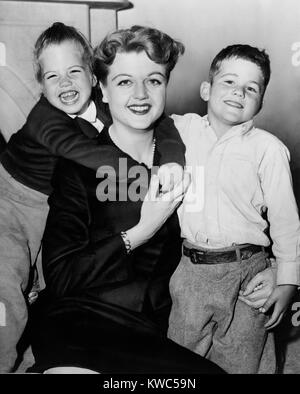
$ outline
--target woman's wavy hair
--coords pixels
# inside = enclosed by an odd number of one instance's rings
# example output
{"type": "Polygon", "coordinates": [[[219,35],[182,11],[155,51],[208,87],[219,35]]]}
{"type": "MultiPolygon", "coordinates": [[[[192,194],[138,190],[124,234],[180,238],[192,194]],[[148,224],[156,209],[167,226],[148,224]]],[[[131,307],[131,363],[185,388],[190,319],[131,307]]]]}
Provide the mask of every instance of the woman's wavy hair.
{"type": "Polygon", "coordinates": [[[183,54],[185,49],[183,44],[178,41],[173,39],[168,35],[156,29],[137,25],[135,25],[129,28],[117,30],[107,35],[99,45],[94,50],[94,72],[98,80],[99,80],[105,85],[106,83],[110,65],[113,63],[117,53],[132,52],[140,52],[145,51],[147,55],[153,62],[167,66],[166,67],[166,78],[169,79],[171,71],[172,71],[176,64],[179,56],[183,54]]]}

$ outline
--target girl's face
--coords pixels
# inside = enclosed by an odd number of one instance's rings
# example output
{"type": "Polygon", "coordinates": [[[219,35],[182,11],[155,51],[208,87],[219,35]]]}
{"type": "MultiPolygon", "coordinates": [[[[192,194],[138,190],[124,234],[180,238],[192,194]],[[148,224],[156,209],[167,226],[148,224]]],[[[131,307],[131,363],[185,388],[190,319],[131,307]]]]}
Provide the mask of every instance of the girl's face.
{"type": "Polygon", "coordinates": [[[103,101],[109,104],[110,110],[113,120],[114,126],[134,130],[146,130],[151,129],[155,121],[160,117],[163,112],[165,107],[167,82],[165,65],[158,64],[149,59],[146,53],[142,52],[123,52],[117,54],[113,63],[110,67],[105,85],[100,83],[103,94],[103,101]]]}
{"type": "Polygon", "coordinates": [[[84,112],[89,105],[92,88],[96,83],[96,79],[91,73],[87,65],[83,63],[82,52],[73,41],[65,41],[59,44],[52,44],[42,51],[40,58],[40,62],[42,70],[42,89],[45,96],[52,105],[68,114],[78,115],[84,112]]]}

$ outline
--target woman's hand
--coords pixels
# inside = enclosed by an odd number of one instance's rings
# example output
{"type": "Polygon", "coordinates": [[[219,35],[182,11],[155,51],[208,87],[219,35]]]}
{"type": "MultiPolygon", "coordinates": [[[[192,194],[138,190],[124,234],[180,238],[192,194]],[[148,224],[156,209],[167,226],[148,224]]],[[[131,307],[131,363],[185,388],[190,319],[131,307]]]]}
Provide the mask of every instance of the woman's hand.
{"type": "Polygon", "coordinates": [[[190,178],[189,174],[185,174],[182,180],[169,191],[163,193],[159,193],[159,178],[156,174],[152,176],[149,189],[142,206],[140,224],[148,228],[152,228],[152,232],[151,236],[155,234],[157,230],[161,227],[173,212],[182,200],[190,183],[190,178]]]}
{"type": "Polygon", "coordinates": [[[163,193],[171,191],[177,185],[184,180],[184,171],[183,167],[176,163],[168,163],[159,167],[157,174],[161,188],[161,192],[163,193]]]}
{"type": "Polygon", "coordinates": [[[185,173],[182,181],[178,184],[170,191],[163,194],[159,193],[159,177],[154,174],[151,178],[149,189],[145,197],[141,210],[141,215],[139,223],[132,228],[126,231],[131,244],[131,248],[134,249],[144,243],[152,237],[161,227],[174,211],[182,200],[190,183],[190,175],[185,173]]]}

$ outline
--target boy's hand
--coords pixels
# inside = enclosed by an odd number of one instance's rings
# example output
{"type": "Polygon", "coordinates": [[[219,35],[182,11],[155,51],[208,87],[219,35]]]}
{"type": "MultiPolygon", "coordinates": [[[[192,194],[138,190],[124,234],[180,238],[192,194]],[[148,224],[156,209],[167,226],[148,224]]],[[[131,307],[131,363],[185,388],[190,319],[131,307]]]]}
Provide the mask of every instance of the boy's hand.
{"type": "Polygon", "coordinates": [[[251,307],[257,309],[262,307],[266,302],[272,293],[276,285],[276,268],[268,268],[255,275],[249,282],[246,287],[244,291],[240,291],[239,300],[244,302],[251,307]]]}
{"type": "Polygon", "coordinates": [[[162,165],[158,170],[158,171],[157,175],[159,179],[159,183],[161,186],[161,192],[164,193],[171,191],[174,187],[176,185],[183,181],[184,174],[184,170],[179,164],[175,163],[169,163],[162,165]]]}
{"type": "Polygon", "coordinates": [[[271,316],[269,320],[265,325],[265,328],[269,330],[277,326],[281,321],[284,314],[292,300],[292,299],[296,293],[297,289],[297,285],[278,285],[273,291],[267,301],[263,306],[263,307],[259,309],[262,313],[266,313],[270,308],[270,307],[274,305],[274,308],[271,316]]]}

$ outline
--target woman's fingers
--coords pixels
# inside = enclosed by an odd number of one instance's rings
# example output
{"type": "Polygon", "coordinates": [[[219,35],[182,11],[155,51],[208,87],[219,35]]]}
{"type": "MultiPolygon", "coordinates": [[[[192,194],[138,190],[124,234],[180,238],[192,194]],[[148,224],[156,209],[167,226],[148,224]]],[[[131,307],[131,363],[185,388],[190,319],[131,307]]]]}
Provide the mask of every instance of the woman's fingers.
{"type": "Polygon", "coordinates": [[[148,191],[145,197],[144,201],[154,201],[157,199],[159,192],[159,177],[155,174],[151,176],[149,187],[148,191]]]}
{"type": "Polygon", "coordinates": [[[255,309],[257,309],[261,308],[264,304],[266,302],[267,298],[261,298],[257,300],[251,300],[247,297],[242,296],[238,296],[239,300],[243,302],[249,306],[255,309]]]}
{"type": "Polygon", "coordinates": [[[171,204],[175,203],[176,206],[183,199],[186,192],[190,184],[190,174],[185,173],[181,182],[174,186],[174,188],[168,192],[164,193],[159,193],[160,181],[158,176],[154,174],[151,177],[148,191],[145,197],[144,201],[159,201],[168,202],[171,204]]]}
{"type": "Polygon", "coordinates": [[[250,294],[246,296],[245,295],[241,295],[246,298],[250,301],[257,301],[262,299],[267,300],[267,299],[270,295],[271,291],[269,289],[265,288],[261,288],[261,289],[254,291],[250,294]]]}
{"type": "Polygon", "coordinates": [[[165,193],[161,195],[162,200],[165,201],[175,202],[179,202],[183,199],[186,192],[190,184],[190,174],[186,173],[185,173],[183,177],[183,180],[176,185],[175,186],[170,192],[165,193]]]}
{"type": "Polygon", "coordinates": [[[251,294],[254,290],[254,289],[260,285],[262,280],[261,277],[260,273],[255,276],[255,277],[250,280],[245,289],[242,295],[245,296],[247,296],[251,294]]]}

